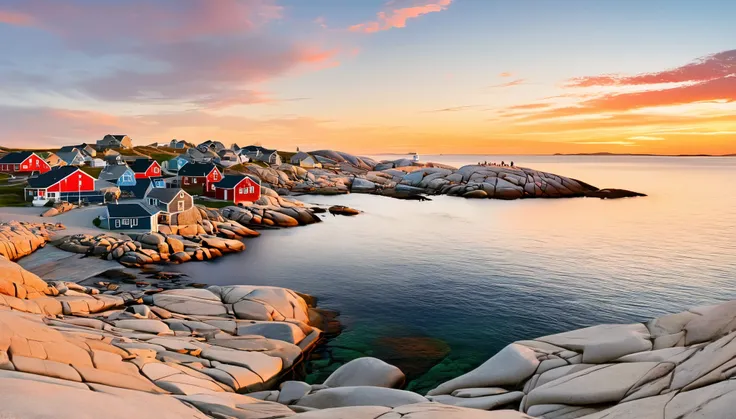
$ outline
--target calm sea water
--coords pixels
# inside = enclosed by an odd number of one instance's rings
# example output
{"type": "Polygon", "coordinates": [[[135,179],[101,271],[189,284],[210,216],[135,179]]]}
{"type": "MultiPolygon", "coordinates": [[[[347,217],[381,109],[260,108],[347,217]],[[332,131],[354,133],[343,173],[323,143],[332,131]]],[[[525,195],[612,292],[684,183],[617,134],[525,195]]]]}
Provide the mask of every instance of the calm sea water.
{"type": "Polygon", "coordinates": [[[646,193],[648,197],[622,200],[576,199],[502,201],[435,197],[432,202],[403,201],[361,194],[327,197],[306,196],[301,199],[308,203],[349,205],[365,212],[357,217],[326,217],[320,225],[265,232],[261,237],[247,242],[248,251],[212,262],[187,264],[178,267],[199,281],[215,284],[261,284],[287,287],[319,297],[320,306],[339,310],[346,329],[313,364],[310,380],[319,381],[342,361],[365,354],[388,358],[410,372],[410,388],[421,392],[474,367],[511,342],[601,323],[642,321],[657,315],[736,298],[736,158],[476,156],[422,156],[422,161],[436,161],[458,166],[479,161],[513,161],[519,165],[573,177],[600,187],[624,188],[646,193]]]}

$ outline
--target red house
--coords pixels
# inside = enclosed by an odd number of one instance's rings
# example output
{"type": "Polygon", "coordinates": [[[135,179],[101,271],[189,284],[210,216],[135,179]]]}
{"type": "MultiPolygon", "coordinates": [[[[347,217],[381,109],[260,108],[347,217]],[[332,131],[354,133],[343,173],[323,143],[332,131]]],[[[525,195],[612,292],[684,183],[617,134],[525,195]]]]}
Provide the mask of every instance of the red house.
{"type": "Polygon", "coordinates": [[[31,200],[35,197],[44,197],[50,199],[58,199],[66,197],[69,194],[76,194],[80,195],[95,191],[95,178],[74,166],[64,166],[49,171],[36,177],[28,178],[28,185],[24,193],[26,200],[31,200]]]}
{"type": "Polygon", "coordinates": [[[203,195],[215,197],[215,184],[219,182],[223,179],[223,175],[213,163],[187,163],[177,172],[181,179],[180,187],[185,188],[197,185],[202,185],[203,195]]]}
{"type": "Polygon", "coordinates": [[[242,202],[254,202],[260,198],[261,192],[261,187],[260,180],[246,175],[226,175],[219,183],[214,184],[215,190],[215,198],[234,202],[236,205],[242,202]]]}
{"type": "Polygon", "coordinates": [[[136,179],[148,178],[161,176],[161,168],[158,162],[152,159],[147,159],[143,158],[134,160],[129,166],[133,171],[136,179]]]}
{"type": "Polygon", "coordinates": [[[32,172],[45,173],[51,170],[51,168],[47,162],[34,153],[29,151],[24,151],[22,152],[11,152],[0,159],[0,172],[13,173],[30,173],[32,172]]]}

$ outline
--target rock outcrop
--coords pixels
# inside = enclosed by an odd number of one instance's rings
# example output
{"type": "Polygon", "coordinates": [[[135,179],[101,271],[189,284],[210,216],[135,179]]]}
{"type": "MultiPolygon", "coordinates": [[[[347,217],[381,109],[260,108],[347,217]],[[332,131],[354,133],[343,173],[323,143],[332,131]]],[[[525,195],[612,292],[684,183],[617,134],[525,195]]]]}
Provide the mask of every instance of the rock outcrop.
{"type": "Polygon", "coordinates": [[[488,410],[509,406],[531,416],[549,418],[572,417],[590,419],[615,418],[657,418],[672,419],[703,417],[725,418],[732,414],[730,406],[736,396],[736,334],[736,300],[725,304],[695,308],[685,312],[656,318],[645,324],[624,324],[602,325],[511,344],[475,370],[442,384],[428,393],[428,398],[436,402],[488,410]]]}
{"type": "Polygon", "coordinates": [[[0,223],[0,255],[9,260],[14,261],[30,254],[39,248],[43,247],[49,240],[51,231],[64,230],[64,226],[60,224],[42,223],[32,223],[12,221],[5,223],[0,223]]]}
{"type": "Polygon", "coordinates": [[[192,260],[201,261],[210,260],[220,257],[224,254],[243,251],[246,247],[242,241],[244,237],[256,236],[260,234],[234,222],[222,223],[209,223],[212,232],[220,235],[207,234],[204,230],[201,235],[194,231],[188,232],[181,228],[175,230],[182,235],[161,233],[125,234],[112,234],[104,233],[94,236],[83,234],[68,236],[59,240],[56,244],[60,249],[71,252],[95,256],[109,260],[115,260],[126,266],[139,267],[146,265],[167,262],[181,263],[192,260]]]}

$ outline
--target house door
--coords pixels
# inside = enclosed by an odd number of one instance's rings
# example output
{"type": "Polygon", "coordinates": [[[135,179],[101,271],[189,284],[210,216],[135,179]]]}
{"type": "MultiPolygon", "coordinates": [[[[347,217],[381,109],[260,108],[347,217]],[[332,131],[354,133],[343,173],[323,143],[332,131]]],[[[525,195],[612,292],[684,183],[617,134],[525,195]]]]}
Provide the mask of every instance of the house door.
{"type": "Polygon", "coordinates": [[[228,200],[228,190],[225,189],[224,192],[224,200],[228,200]]]}
{"type": "Polygon", "coordinates": [[[178,211],[183,211],[184,209],[184,205],[185,205],[184,201],[178,201],[177,203],[178,211]]]}

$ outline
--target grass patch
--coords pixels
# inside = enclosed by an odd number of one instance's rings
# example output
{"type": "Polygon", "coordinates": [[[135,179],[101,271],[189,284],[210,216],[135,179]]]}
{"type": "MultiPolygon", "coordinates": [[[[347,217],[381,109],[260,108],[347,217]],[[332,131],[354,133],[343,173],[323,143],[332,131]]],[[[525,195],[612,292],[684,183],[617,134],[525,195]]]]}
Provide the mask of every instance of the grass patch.
{"type": "Polygon", "coordinates": [[[194,204],[200,205],[211,208],[223,208],[228,206],[232,206],[235,205],[231,202],[227,201],[215,201],[199,199],[195,199],[194,204]]]}
{"type": "Polygon", "coordinates": [[[103,168],[99,167],[81,166],[80,165],[79,169],[88,174],[96,178],[98,178],[103,168]]]}
{"type": "Polygon", "coordinates": [[[24,188],[27,186],[24,184],[19,184],[21,185],[5,186],[0,187],[0,206],[11,207],[24,207],[30,204],[24,200],[24,188]]]}

